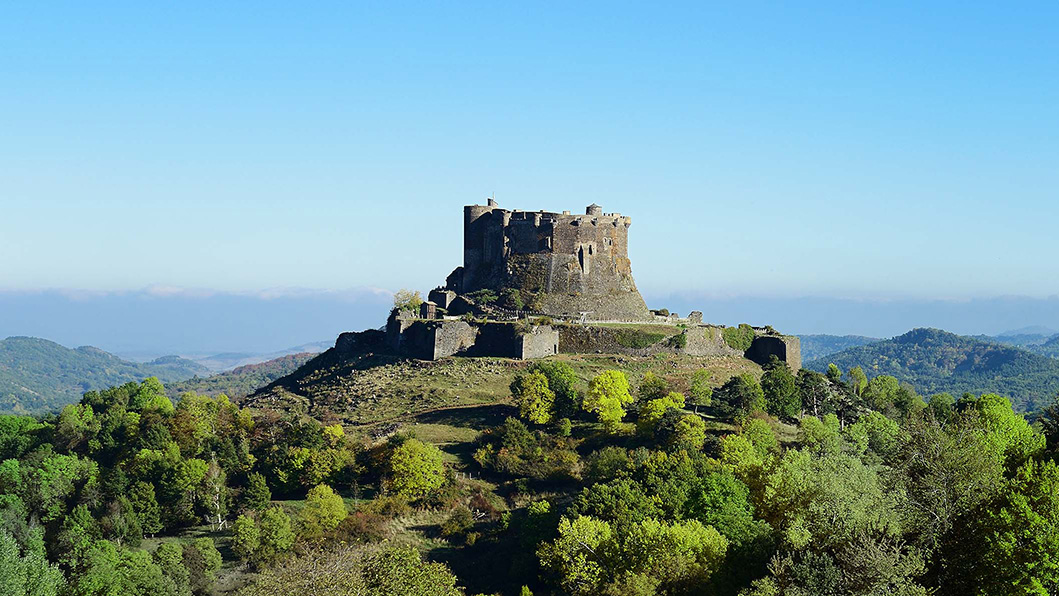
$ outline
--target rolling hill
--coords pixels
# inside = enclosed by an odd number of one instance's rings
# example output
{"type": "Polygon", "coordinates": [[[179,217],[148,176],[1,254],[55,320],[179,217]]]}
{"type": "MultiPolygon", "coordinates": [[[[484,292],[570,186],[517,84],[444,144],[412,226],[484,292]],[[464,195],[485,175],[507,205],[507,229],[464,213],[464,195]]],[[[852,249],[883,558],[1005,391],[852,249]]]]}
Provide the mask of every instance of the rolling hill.
{"type": "Polygon", "coordinates": [[[208,374],[207,368],[176,356],[165,356],[146,363],[132,363],[95,347],[85,346],[71,349],[45,339],[26,337],[10,337],[0,341],[0,413],[15,414],[38,414],[61,409],[64,405],[78,401],[84,392],[144,379],[151,376],[157,377],[164,383],[184,380],[199,374],[208,374]]]}
{"type": "Polygon", "coordinates": [[[834,335],[812,334],[808,335],[799,335],[801,346],[801,354],[804,361],[811,361],[850,348],[881,341],[879,338],[855,335],[838,336],[834,335]]]}
{"type": "Polygon", "coordinates": [[[241,398],[293,372],[315,356],[315,353],[307,352],[283,356],[261,363],[244,365],[231,370],[205,377],[196,377],[183,381],[168,384],[166,388],[171,397],[176,397],[185,392],[191,391],[212,396],[224,394],[233,399],[241,398]]]}
{"type": "Polygon", "coordinates": [[[1049,403],[1059,390],[1059,360],[1033,353],[1025,349],[958,335],[935,329],[920,328],[889,340],[847,349],[806,363],[804,367],[823,372],[832,361],[844,371],[860,365],[869,377],[888,374],[911,384],[922,394],[945,392],[958,396],[966,392],[978,393],[993,392],[1008,396],[1020,411],[1035,410],[1049,403]]]}

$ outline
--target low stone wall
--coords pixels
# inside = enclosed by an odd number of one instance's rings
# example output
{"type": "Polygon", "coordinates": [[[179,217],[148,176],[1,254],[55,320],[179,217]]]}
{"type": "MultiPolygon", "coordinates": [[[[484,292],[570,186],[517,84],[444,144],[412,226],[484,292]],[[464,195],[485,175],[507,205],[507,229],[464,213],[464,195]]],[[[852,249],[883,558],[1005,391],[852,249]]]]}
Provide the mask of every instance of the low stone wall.
{"type": "Polygon", "coordinates": [[[430,322],[426,324],[433,327],[433,346],[432,359],[437,359],[466,351],[476,344],[477,330],[465,321],[457,320],[447,320],[430,322]]]}
{"type": "Polygon", "coordinates": [[[559,343],[559,331],[551,326],[537,326],[521,336],[521,359],[528,359],[541,358],[554,355],[558,353],[559,343]]]}
{"type": "Polygon", "coordinates": [[[683,353],[696,356],[721,356],[742,357],[742,353],[730,347],[724,340],[722,334],[723,328],[712,326],[689,327],[685,332],[686,342],[683,353]]]}

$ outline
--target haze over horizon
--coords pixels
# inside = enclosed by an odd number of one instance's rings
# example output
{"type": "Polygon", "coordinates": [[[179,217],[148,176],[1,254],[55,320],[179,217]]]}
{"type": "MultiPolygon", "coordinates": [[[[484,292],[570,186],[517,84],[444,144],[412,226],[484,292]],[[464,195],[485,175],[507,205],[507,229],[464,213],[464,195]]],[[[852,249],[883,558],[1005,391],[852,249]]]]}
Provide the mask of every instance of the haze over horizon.
{"type": "Polygon", "coordinates": [[[1032,3],[1011,7],[934,4],[759,6],[684,4],[654,7],[586,3],[575,6],[418,6],[404,10],[333,3],[300,8],[260,2],[253,11],[219,10],[209,3],[175,6],[69,4],[58,18],[53,6],[11,6],[0,24],[4,144],[0,144],[0,336],[26,334],[120,351],[262,350],[330,339],[339,331],[381,324],[387,298],[372,289],[434,288],[461,260],[462,207],[493,193],[504,208],[582,211],[589,202],[632,216],[630,253],[637,284],[652,306],[704,310],[709,321],[768,323],[787,331],[891,336],[920,325],[967,333],[994,333],[1029,325],[1059,326],[1059,270],[1050,223],[1059,215],[1059,67],[1055,4],[1032,3]]]}

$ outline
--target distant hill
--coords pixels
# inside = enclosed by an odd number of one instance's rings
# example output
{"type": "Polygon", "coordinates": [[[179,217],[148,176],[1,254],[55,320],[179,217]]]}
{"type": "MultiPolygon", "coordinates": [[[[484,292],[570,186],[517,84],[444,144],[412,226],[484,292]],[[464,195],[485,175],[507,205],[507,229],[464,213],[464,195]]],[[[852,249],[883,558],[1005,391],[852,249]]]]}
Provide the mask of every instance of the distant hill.
{"type": "Polygon", "coordinates": [[[935,329],[916,329],[893,339],[848,349],[806,363],[804,367],[823,372],[832,361],[844,371],[860,365],[869,377],[889,375],[910,383],[922,394],[945,392],[958,396],[965,392],[994,392],[1010,397],[1018,410],[1027,411],[1038,409],[1049,402],[1059,389],[1059,360],[1035,354],[1025,349],[958,335],[935,329]]]}
{"type": "Polygon", "coordinates": [[[881,341],[882,339],[856,335],[849,335],[841,336],[820,334],[818,335],[799,335],[801,346],[801,353],[803,361],[810,361],[850,348],[881,341]]]}
{"type": "Polygon", "coordinates": [[[158,377],[163,383],[173,382],[208,373],[208,369],[191,361],[174,356],[165,356],[146,363],[129,362],[97,348],[88,346],[71,349],[45,339],[26,337],[11,337],[0,341],[0,413],[37,414],[60,409],[64,405],[78,401],[84,392],[143,379],[152,376],[158,377]]]}
{"type": "Polygon", "coordinates": [[[315,353],[306,352],[284,356],[260,363],[241,366],[229,371],[223,372],[206,377],[197,377],[183,381],[166,385],[169,394],[174,397],[189,391],[214,396],[222,393],[233,399],[241,398],[293,372],[314,357],[315,353]]]}

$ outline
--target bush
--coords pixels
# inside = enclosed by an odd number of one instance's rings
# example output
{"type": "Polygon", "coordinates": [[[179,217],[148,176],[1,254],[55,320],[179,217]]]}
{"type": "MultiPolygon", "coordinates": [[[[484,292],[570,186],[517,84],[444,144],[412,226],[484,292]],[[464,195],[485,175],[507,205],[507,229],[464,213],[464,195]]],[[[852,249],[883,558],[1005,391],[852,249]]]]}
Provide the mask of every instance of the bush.
{"type": "Polygon", "coordinates": [[[687,344],[687,335],[684,333],[680,333],[669,338],[668,342],[670,346],[679,349],[684,349],[687,344]]]}
{"type": "Polygon", "coordinates": [[[458,506],[452,513],[441,525],[440,529],[442,536],[448,538],[465,534],[473,526],[474,522],[473,516],[469,508],[462,506],[458,506]]]}
{"type": "Polygon", "coordinates": [[[741,324],[736,327],[726,327],[722,333],[723,338],[727,345],[736,350],[743,352],[749,350],[755,337],[754,329],[749,325],[745,324],[741,324]]]}

